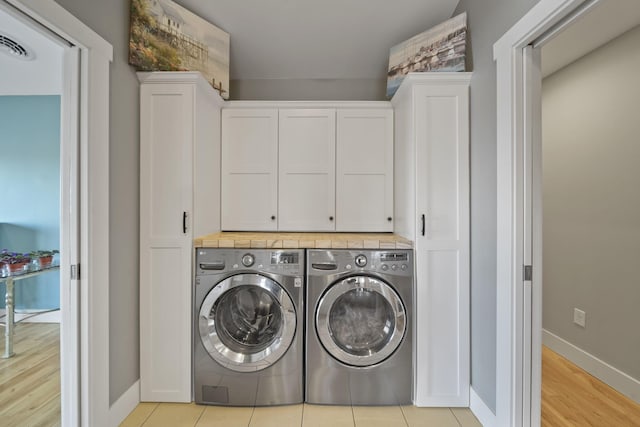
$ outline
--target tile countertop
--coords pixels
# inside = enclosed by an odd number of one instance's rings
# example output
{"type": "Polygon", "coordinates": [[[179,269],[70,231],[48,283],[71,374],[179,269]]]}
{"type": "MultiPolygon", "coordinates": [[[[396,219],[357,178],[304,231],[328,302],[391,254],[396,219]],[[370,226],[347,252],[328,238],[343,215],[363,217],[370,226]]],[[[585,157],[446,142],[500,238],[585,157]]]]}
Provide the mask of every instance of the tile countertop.
{"type": "Polygon", "coordinates": [[[414,244],[409,240],[391,233],[301,233],[279,232],[219,232],[199,237],[194,240],[194,247],[246,248],[323,248],[346,249],[412,249],[414,244]]]}

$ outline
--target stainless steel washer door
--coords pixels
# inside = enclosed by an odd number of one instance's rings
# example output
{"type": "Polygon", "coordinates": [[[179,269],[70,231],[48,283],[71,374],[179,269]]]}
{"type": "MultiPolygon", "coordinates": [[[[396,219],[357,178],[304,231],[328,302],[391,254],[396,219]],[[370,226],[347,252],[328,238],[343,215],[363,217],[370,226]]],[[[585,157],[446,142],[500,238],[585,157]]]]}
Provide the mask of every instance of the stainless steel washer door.
{"type": "Polygon", "coordinates": [[[257,371],[269,367],[284,355],[291,344],[296,330],[296,317],[295,308],[289,295],[278,283],[267,277],[257,274],[239,274],[228,278],[216,285],[207,295],[201,306],[199,314],[199,334],[205,348],[213,359],[228,369],[239,372],[257,371]]]}
{"type": "Polygon", "coordinates": [[[328,353],[341,362],[349,365],[361,367],[374,365],[383,361],[393,354],[401,343],[405,333],[407,320],[405,307],[397,293],[387,284],[380,280],[366,276],[353,276],[332,285],[321,298],[316,309],[316,328],[319,339],[328,353]]]}

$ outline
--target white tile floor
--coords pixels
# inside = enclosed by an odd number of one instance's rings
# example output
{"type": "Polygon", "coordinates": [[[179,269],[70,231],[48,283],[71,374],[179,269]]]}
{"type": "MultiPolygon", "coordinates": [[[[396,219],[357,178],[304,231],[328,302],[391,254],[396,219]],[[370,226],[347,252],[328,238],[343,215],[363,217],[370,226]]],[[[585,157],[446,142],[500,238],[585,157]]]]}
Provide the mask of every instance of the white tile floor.
{"type": "Polygon", "coordinates": [[[121,427],[274,427],[447,427],[482,427],[468,408],[419,408],[412,406],[379,406],[375,407],[349,406],[292,405],[271,407],[232,407],[206,406],[191,404],[159,403],[142,403],[122,422],[121,427]]]}

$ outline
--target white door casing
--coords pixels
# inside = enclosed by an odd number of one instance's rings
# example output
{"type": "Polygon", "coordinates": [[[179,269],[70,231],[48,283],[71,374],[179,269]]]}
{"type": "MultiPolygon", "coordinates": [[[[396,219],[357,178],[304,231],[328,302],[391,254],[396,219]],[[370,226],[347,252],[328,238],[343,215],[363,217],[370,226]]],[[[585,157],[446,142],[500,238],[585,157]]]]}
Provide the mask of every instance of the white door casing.
{"type": "Polygon", "coordinates": [[[497,230],[496,397],[496,423],[500,426],[538,426],[540,421],[540,393],[541,381],[539,356],[541,352],[541,292],[542,260],[540,147],[541,122],[537,104],[540,98],[539,54],[529,47],[583,4],[594,5],[602,0],[541,0],[494,44],[494,58],[497,63],[497,230]],[[524,265],[530,261],[533,267],[532,282],[524,283],[524,265]]]}
{"type": "Polygon", "coordinates": [[[80,365],[80,344],[78,339],[80,328],[78,312],[80,305],[79,281],[71,279],[71,265],[78,265],[80,261],[80,235],[79,164],[78,106],[79,91],[80,53],[77,47],[65,49],[64,58],[64,76],[62,102],[61,151],[61,181],[60,204],[61,208],[60,271],[60,297],[61,319],[60,333],[61,383],[61,425],[79,426],[80,379],[77,367],[80,365]]]}

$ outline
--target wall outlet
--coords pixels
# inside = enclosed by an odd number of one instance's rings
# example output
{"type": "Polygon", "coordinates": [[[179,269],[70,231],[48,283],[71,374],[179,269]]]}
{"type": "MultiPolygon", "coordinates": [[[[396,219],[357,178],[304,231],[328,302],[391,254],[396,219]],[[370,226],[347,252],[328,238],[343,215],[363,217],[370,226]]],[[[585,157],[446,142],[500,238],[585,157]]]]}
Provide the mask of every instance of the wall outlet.
{"type": "Polygon", "coordinates": [[[574,313],[573,322],[578,325],[584,328],[586,327],[586,313],[578,308],[574,308],[574,313]]]}

